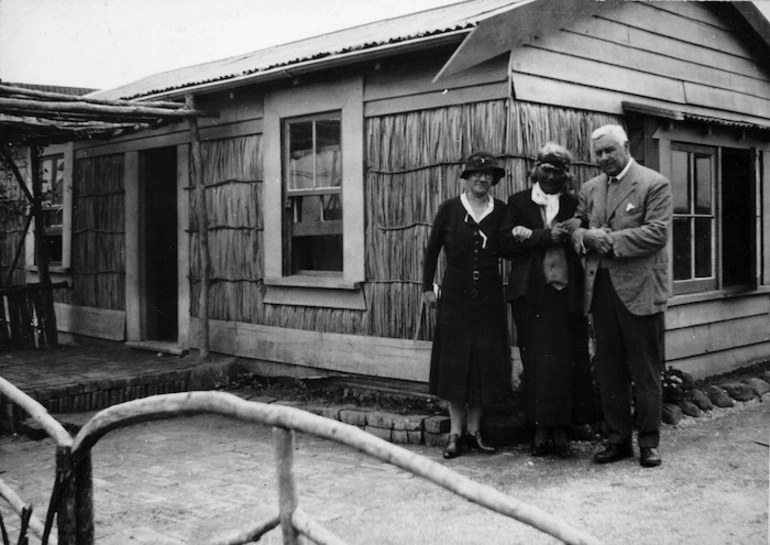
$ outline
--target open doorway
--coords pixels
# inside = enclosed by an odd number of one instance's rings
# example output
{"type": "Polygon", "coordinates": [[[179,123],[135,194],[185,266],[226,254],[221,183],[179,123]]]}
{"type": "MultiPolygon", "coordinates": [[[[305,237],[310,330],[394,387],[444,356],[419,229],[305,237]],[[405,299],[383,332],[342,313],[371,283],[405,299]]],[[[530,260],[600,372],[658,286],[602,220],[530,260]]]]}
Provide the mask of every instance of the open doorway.
{"type": "Polygon", "coordinates": [[[177,341],[178,331],[177,224],[177,160],[175,147],[166,147],[140,152],[140,176],[139,191],[141,216],[140,225],[140,262],[141,290],[143,296],[142,315],[144,340],[177,341]]]}
{"type": "Polygon", "coordinates": [[[723,268],[722,273],[723,287],[744,287],[750,289],[756,288],[756,232],[756,214],[753,154],[749,149],[722,148],[722,212],[723,268]]]}

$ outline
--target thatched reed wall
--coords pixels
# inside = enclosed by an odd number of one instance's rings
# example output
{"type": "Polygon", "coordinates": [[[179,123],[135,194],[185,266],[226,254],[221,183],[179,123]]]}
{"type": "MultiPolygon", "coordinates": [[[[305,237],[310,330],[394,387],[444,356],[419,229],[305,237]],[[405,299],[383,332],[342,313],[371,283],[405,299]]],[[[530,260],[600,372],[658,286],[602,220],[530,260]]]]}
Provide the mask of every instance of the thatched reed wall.
{"type": "MultiPolygon", "coordinates": [[[[365,233],[366,280],[364,288],[367,311],[262,304],[264,260],[274,258],[263,254],[262,193],[262,167],[259,135],[207,142],[202,147],[208,213],[211,261],[210,319],[238,321],[297,329],[398,338],[413,338],[420,313],[421,273],[424,249],[434,215],[442,201],[461,193],[463,185],[459,177],[464,158],[474,151],[486,150],[503,158],[508,175],[495,189],[495,197],[505,200],[507,196],[528,186],[527,174],[541,145],[554,139],[573,151],[577,165],[574,170],[580,183],[597,172],[590,162],[590,132],[601,124],[621,121],[613,116],[500,100],[369,118],[366,122],[365,233]]],[[[191,197],[190,253],[191,314],[197,317],[200,279],[196,215],[191,197]]],[[[423,317],[420,338],[432,338],[433,316],[423,317]]],[[[439,268],[437,282],[443,273],[443,263],[439,268]]]]}
{"type": "Polygon", "coordinates": [[[124,190],[124,154],[77,160],[74,167],[73,186],[72,245],[71,250],[72,283],[71,304],[118,310],[125,310],[125,241],[124,190]]]}
{"type": "MultiPolygon", "coordinates": [[[[261,135],[204,142],[201,148],[204,181],[206,186],[209,246],[211,261],[210,280],[209,319],[260,323],[263,313],[261,288],[264,272],[262,206],[262,190],[261,135]]],[[[200,257],[198,247],[198,229],[195,209],[194,188],[187,188],[190,192],[190,249],[191,315],[198,316],[200,285],[200,257]]]]}
{"type": "MultiPolygon", "coordinates": [[[[420,287],[423,252],[433,218],[440,202],[462,192],[460,176],[463,158],[475,151],[486,150],[503,158],[507,175],[494,190],[494,196],[505,201],[511,193],[528,188],[527,176],[539,148],[548,141],[557,141],[573,152],[576,164],[573,170],[579,184],[597,173],[590,161],[590,133],[602,124],[623,122],[619,117],[511,101],[500,100],[369,119],[367,126],[367,148],[366,209],[368,221],[366,234],[367,320],[366,334],[386,337],[411,338],[416,330],[420,309],[420,287]]],[[[429,315],[422,323],[420,338],[431,338],[434,318],[429,315]]],[[[443,273],[443,262],[435,278],[438,283],[443,273]]]]}

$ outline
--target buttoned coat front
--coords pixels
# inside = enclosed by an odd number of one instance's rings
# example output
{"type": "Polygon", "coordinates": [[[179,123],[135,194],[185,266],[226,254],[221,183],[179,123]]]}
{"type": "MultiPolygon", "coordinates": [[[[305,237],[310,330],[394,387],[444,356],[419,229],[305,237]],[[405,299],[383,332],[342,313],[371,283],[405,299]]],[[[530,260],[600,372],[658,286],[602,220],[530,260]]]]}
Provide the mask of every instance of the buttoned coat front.
{"type": "Polygon", "coordinates": [[[499,263],[501,253],[500,242],[506,211],[504,202],[495,198],[493,211],[477,224],[464,209],[460,197],[455,197],[441,204],[434,220],[426,249],[423,273],[423,291],[431,291],[441,248],[446,256],[446,267],[441,284],[441,295],[438,302],[438,315],[431,357],[429,385],[429,392],[451,402],[462,404],[470,401],[485,406],[501,403],[511,392],[511,370],[505,305],[499,263]]]}
{"type": "MultiPolygon", "coordinates": [[[[583,308],[584,312],[588,312],[592,301],[594,281],[600,261],[607,266],[614,287],[621,301],[632,314],[642,316],[665,311],[670,290],[668,269],[669,263],[666,247],[672,212],[672,195],[669,181],[658,172],[633,162],[626,174],[620,181],[611,203],[607,201],[608,177],[605,173],[586,182],[580,192],[576,216],[581,219],[583,227],[598,228],[609,228],[612,241],[614,257],[605,259],[590,250],[586,255],[583,308]]],[[[575,230],[573,238],[577,246],[585,247],[581,240],[586,229],[582,228],[575,230]]]]}

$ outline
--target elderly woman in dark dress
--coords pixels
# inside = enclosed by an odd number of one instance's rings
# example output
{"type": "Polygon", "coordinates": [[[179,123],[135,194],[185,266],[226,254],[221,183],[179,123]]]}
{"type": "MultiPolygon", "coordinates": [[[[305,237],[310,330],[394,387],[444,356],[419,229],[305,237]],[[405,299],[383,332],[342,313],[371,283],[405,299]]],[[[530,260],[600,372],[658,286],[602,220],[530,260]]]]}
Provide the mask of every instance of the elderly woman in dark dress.
{"type": "Polygon", "coordinates": [[[505,228],[513,227],[502,240],[507,255],[511,257],[511,270],[506,288],[506,298],[511,304],[523,368],[523,386],[527,419],[536,427],[532,450],[534,455],[554,454],[565,457],[571,453],[566,434],[571,423],[591,423],[593,409],[588,347],[587,322],[581,311],[582,281],[583,272],[580,260],[569,242],[569,233],[575,226],[572,219],[578,200],[569,193],[571,154],[559,144],[549,143],[540,148],[536,165],[530,173],[531,188],[512,195],[508,202],[509,213],[505,228]]]}
{"type": "Polygon", "coordinates": [[[423,300],[428,307],[438,306],[438,317],[432,349],[429,384],[430,393],[448,401],[451,425],[448,442],[443,452],[444,459],[454,458],[461,453],[463,443],[488,454],[496,450],[483,441],[480,430],[483,408],[501,401],[510,392],[511,376],[505,305],[499,268],[500,238],[505,217],[505,203],[491,196],[490,191],[505,173],[493,155],[479,151],[468,158],[461,176],[466,181],[464,194],[441,203],[435,217],[426,250],[423,273],[423,300]],[[446,257],[446,269],[438,302],[432,287],[438,259],[442,246],[446,257]]]}

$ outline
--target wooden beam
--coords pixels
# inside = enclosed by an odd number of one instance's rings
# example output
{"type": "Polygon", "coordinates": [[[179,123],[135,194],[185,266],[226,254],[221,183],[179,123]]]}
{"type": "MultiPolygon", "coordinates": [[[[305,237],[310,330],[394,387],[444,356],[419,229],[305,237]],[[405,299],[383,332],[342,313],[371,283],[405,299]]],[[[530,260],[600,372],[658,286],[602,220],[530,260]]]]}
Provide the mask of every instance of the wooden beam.
{"type": "Polygon", "coordinates": [[[107,130],[114,130],[126,128],[134,129],[139,128],[149,127],[149,123],[126,122],[84,121],[63,121],[51,120],[44,118],[29,116],[19,116],[0,113],[0,125],[5,125],[25,127],[32,127],[50,129],[57,129],[68,132],[74,131],[79,132],[86,132],[96,130],[100,131],[107,130]]]}
{"type": "Polygon", "coordinates": [[[54,114],[61,112],[66,113],[70,112],[97,115],[109,114],[127,116],[131,115],[167,118],[183,118],[198,117],[205,114],[190,108],[174,109],[140,106],[133,103],[119,106],[88,103],[84,101],[71,102],[59,101],[43,101],[0,97],[0,109],[7,109],[20,110],[35,113],[48,112],[54,114]]]}
{"type": "MultiPolygon", "coordinates": [[[[201,288],[199,302],[200,340],[199,351],[200,359],[205,361],[209,359],[209,308],[208,304],[209,290],[210,260],[208,242],[208,223],[205,190],[205,180],[203,179],[200,136],[196,117],[189,117],[188,122],[190,129],[190,133],[192,164],[192,184],[196,189],[195,203],[198,225],[198,239],[201,288]]],[[[195,107],[194,97],[189,94],[186,99],[186,106],[193,111],[195,107]]]]}
{"type": "MultiPolygon", "coordinates": [[[[95,98],[84,96],[77,96],[65,94],[38,90],[0,84],[0,94],[19,95],[23,97],[29,97],[52,100],[76,102],[85,102],[93,104],[113,105],[117,106],[132,105],[138,103],[132,101],[95,98]]],[[[168,101],[142,101],[141,104],[145,106],[152,107],[179,109],[184,108],[184,103],[168,101]]]]}

